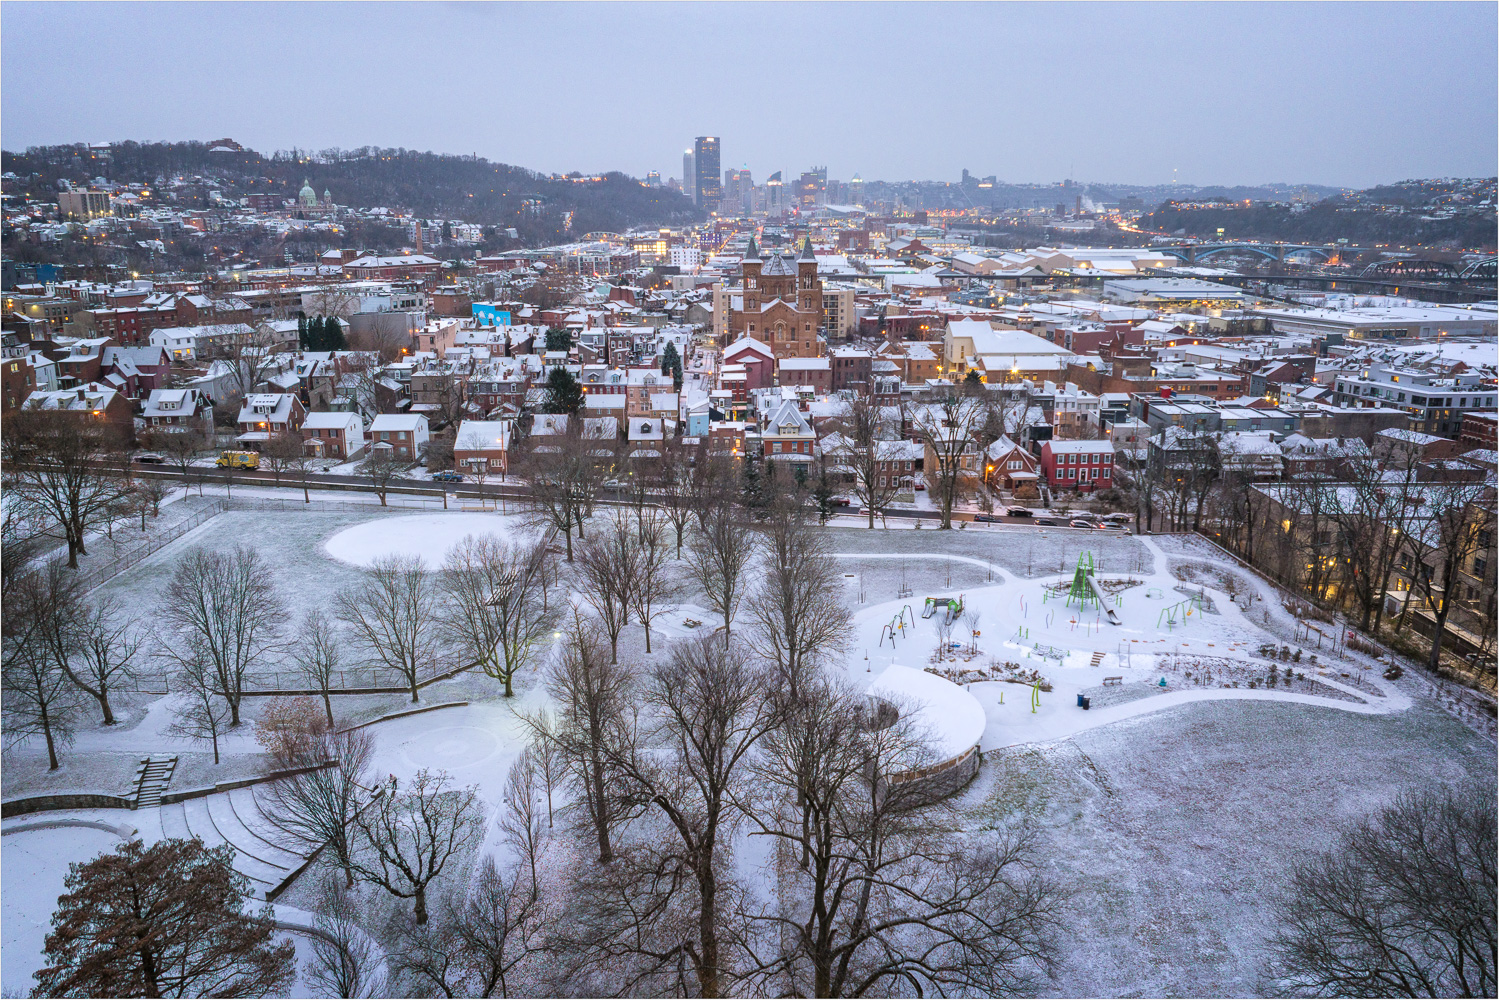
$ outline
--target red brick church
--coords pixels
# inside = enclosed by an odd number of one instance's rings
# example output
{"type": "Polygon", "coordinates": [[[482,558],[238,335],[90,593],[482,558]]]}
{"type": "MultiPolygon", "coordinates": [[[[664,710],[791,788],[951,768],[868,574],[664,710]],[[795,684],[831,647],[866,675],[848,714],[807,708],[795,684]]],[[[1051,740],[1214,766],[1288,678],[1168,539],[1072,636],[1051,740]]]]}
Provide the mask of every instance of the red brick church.
{"type": "Polygon", "coordinates": [[[777,358],[816,358],[822,354],[819,332],[822,314],[822,284],[817,275],[817,262],[808,237],[794,261],[776,252],[767,262],[761,260],[752,237],[746,255],[742,261],[742,308],[729,312],[729,331],[731,339],[746,335],[769,345],[777,358]]]}

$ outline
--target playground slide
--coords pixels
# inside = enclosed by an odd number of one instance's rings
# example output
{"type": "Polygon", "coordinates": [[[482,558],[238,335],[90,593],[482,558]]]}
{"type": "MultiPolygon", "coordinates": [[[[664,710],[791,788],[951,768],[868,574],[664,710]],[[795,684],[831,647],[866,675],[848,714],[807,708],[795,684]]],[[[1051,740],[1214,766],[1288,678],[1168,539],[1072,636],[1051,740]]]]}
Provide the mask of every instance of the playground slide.
{"type": "Polygon", "coordinates": [[[1114,609],[1110,608],[1106,597],[1099,587],[1093,575],[1087,574],[1086,579],[1087,583],[1104,611],[1111,625],[1122,625],[1121,620],[1114,609]]]}

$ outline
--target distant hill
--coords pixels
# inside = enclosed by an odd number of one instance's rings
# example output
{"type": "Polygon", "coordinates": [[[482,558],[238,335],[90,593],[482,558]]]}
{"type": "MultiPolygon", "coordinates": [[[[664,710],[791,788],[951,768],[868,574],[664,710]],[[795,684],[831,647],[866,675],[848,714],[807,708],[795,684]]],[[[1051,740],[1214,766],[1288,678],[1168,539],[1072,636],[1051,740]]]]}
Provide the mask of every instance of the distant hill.
{"type": "Polygon", "coordinates": [[[1443,248],[1493,249],[1497,243],[1493,179],[1412,181],[1335,195],[1313,203],[1253,202],[1243,205],[1207,204],[1181,200],[1166,201],[1139,221],[1142,228],[1201,238],[1223,237],[1231,239],[1325,243],[1347,238],[1352,243],[1443,248]]]}
{"type": "Polygon", "coordinates": [[[476,158],[397,149],[294,151],[267,156],[251,150],[228,150],[200,142],[144,143],[116,143],[104,159],[78,145],[33,147],[23,152],[0,152],[4,170],[19,175],[18,187],[43,197],[54,198],[59,178],[81,183],[100,175],[114,182],[155,184],[157,179],[192,174],[217,181],[226,198],[267,191],[293,199],[306,179],[319,194],[328,189],[336,203],[358,208],[386,206],[426,218],[443,218],[516,229],[526,242],[553,242],[578,238],[593,231],[621,231],[635,226],[676,225],[698,221],[704,216],[687,198],[667,188],[649,188],[620,173],[556,179],[519,167],[476,158]]]}

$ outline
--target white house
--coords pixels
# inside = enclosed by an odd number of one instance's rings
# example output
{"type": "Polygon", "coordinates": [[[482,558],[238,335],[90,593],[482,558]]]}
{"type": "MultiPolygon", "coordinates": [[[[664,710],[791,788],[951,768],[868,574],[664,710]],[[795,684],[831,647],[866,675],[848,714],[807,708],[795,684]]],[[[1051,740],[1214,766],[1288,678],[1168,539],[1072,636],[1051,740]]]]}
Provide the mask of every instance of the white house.
{"type": "Polygon", "coordinates": [[[371,447],[388,447],[393,457],[414,461],[422,454],[429,440],[429,430],[427,418],[421,414],[379,414],[370,424],[369,439],[371,447]]]}
{"type": "Polygon", "coordinates": [[[347,459],[357,456],[364,449],[365,441],[362,416],[354,412],[330,412],[320,411],[307,414],[301,429],[306,451],[315,457],[325,457],[347,459]]]}

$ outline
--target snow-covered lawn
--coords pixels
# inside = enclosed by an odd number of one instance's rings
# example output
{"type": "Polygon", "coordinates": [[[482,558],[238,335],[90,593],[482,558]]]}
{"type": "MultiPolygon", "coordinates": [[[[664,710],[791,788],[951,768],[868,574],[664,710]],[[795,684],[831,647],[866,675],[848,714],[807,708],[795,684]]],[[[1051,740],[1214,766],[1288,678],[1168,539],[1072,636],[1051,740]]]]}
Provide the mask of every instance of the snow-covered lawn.
{"type": "Polygon", "coordinates": [[[413,555],[421,558],[429,569],[438,569],[449,551],[467,536],[491,534],[507,539],[535,537],[518,516],[471,512],[451,512],[390,517],[351,526],[340,531],[328,539],[324,547],[331,558],[356,566],[367,567],[380,558],[395,555],[413,555]]]}
{"type": "Polygon", "coordinates": [[[119,844],[119,836],[99,829],[71,827],[59,829],[32,830],[5,835],[0,843],[0,884],[3,888],[3,947],[0,951],[0,991],[6,996],[27,996],[35,983],[31,975],[43,966],[44,945],[58,897],[64,892],[64,882],[70,862],[87,861],[119,844]]]}
{"type": "MultiPolygon", "coordinates": [[[[1272,587],[1202,545],[1102,531],[985,525],[945,532],[913,527],[867,530],[855,519],[839,518],[825,530],[843,573],[843,597],[854,610],[855,640],[842,667],[856,684],[876,684],[892,665],[950,671],[986,758],[958,805],[973,826],[1025,817],[1042,825],[1056,872],[1078,890],[1059,980],[1051,991],[1061,995],[1251,994],[1262,990],[1266,900],[1291,855],[1328,844],[1338,821],[1384,802],[1406,786],[1494,774],[1495,747],[1434,707],[1409,680],[1387,683],[1366,657],[1290,664],[1306,678],[1297,689],[1246,685],[1270,671],[1259,647],[1290,642],[1296,625],[1272,587]],[[1120,625],[1048,588],[1067,581],[1082,551],[1089,551],[1120,625]],[[936,619],[921,619],[924,598],[960,596],[978,619],[977,654],[965,623],[953,627],[951,648],[935,663],[936,619]],[[991,662],[1005,672],[1038,671],[1050,685],[1033,712],[1029,686],[995,679],[991,662]],[[1188,613],[1184,600],[1200,588],[1210,607],[1188,613]],[[1077,706],[1077,694],[1105,692],[1090,711],[1077,706]]],[[[252,545],[267,559],[293,619],[322,606],[382,554],[415,554],[433,568],[465,534],[532,535],[517,516],[491,513],[383,511],[232,511],[213,519],[102,587],[148,625],[178,556],[194,546],[252,545]]],[[[447,770],[459,784],[476,784],[491,820],[525,732],[517,714],[546,704],[535,667],[518,677],[516,699],[505,702],[497,682],[470,672],[423,690],[422,703],[472,702],[374,725],[377,776],[405,781],[422,768],[447,770]]],[[[250,726],[226,740],[224,765],[166,735],[170,702],[143,698],[120,728],[84,727],[57,775],[45,776],[34,747],[6,757],[6,794],[68,788],[120,792],[135,758],[161,752],[181,754],[173,789],[243,776],[260,765],[250,726]]],[[[11,833],[4,838],[4,992],[26,991],[67,862],[91,857],[118,839],[101,830],[70,828],[11,833]]],[[[718,623],[695,586],[687,585],[657,623],[653,659],[718,623]]],[[[404,696],[360,696],[334,702],[341,720],[363,719],[408,706],[404,696]]],[[[645,664],[642,629],[633,620],[619,640],[621,662],[645,664]]],[[[127,815],[147,840],[162,836],[161,822],[151,810],[127,815]]],[[[311,906],[311,880],[303,878],[281,899],[290,907],[311,906]]],[[[497,849],[491,822],[483,851],[497,849]]],[[[259,712],[266,700],[252,699],[246,715],[259,712]]]]}
{"type": "Polygon", "coordinates": [[[1051,871],[1077,892],[1067,907],[1070,930],[1061,943],[1059,976],[1042,994],[1056,996],[1249,996],[1270,994],[1274,985],[1263,979],[1272,929],[1268,905],[1292,859],[1331,845],[1339,824],[1387,803],[1402,791],[1476,778],[1494,785],[1495,748],[1447,714],[1423,702],[1404,712],[1368,716],[1303,704],[1234,701],[1190,704],[1082,732],[1067,739],[985,752],[985,766],[960,801],[972,824],[1027,818],[1040,826],[1051,871]]]}

